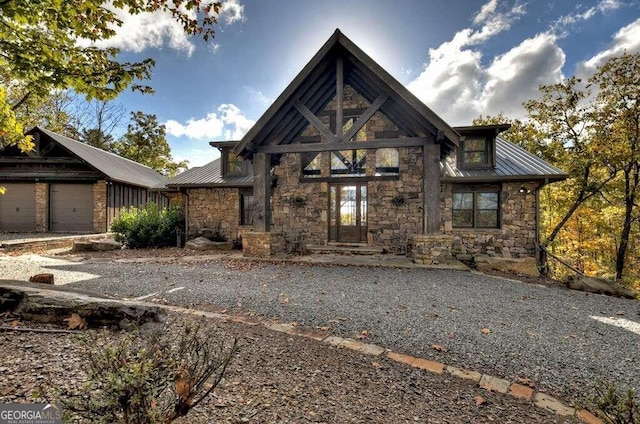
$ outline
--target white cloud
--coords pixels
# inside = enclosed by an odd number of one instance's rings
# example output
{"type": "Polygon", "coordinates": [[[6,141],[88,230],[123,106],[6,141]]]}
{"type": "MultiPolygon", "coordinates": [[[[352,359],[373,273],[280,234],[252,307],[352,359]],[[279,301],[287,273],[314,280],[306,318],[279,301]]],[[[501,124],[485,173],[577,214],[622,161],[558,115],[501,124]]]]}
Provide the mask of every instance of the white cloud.
{"type": "Polygon", "coordinates": [[[640,52],[640,18],[630,24],[621,28],[613,37],[612,42],[608,48],[598,53],[588,60],[579,65],[576,74],[581,77],[588,77],[594,73],[597,67],[603,65],[606,61],[612,57],[621,55],[625,52],[632,53],[640,52]]]}
{"type": "MultiPolygon", "coordinates": [[[[167,44],[170,48],[183,51],[191,55],[195,48],[185,33],[181,24],[174,19],[169,12],[156,12],[152,13],[146,12],[134,15],[128,13],[126,9],[114,9],[116,15],[122,22],[122,26],[116,27],[116,35],[111,38],[91,43],[87,40],[82,40],[79,44],[84,45],[91,44],[101,48],[116,47],[126,51],[138,53],[150,48],[159,48],[167,44]]],[[[193,12],[189,13],[193,16],[193,12]]]]}
{"type": "Polygon", "coordinates": [[[565,55],[561,48],[556,44],[556,37],[549,33],[542,33],[524,41],[520,44],[501,56],[495,58],[491,64],[486,70],[486,83],[479,98],[480,112],[485,115],[496,115],[503,112],[508,116],[521,117],[523,113],[522,102],[539,96],[538,85],[558,83],[563,79],[562,68],[565,62],[565,55]]]}
{"type": "Polygon", "coordinates": [[[223,104],[214,112],[208,113],[206,117],[199,119],[192,118],[183,124],[171,119],[165,123],[167,134],[177,137],[186,137],[190,139],[218,139],[222,137],[226,140],[239,140],[252,127],[255,122],[244,115],[237,106],[230,104],[223,104]]]}
{"type": "Polygon", "coordinates": [[[513,117],[521,117],[525,114],[520,104],[536,92],[539,84],[556,82],[561,76],[561,68],[564,63],[564,54],[557,45],[555,36],[548,34],[540,34],[523,42],[495,60],[488,66],[483,66],[480,44],[506,30],[525,13],[524,6],[517,3],[508,10],[501,9],[497,1],[489,0],[474,18],[474,23],[483,24],[478,29],[466,28],[457,32],[452,39],[429,51],[429,61],[419,76],[407,85],[410,90],[451,124],[458,125],[469,125],[473,119],[481,114],[496,114],[502,111],[513,117]]]}
{"type": "Polygon", "coordinates": [[[244,5],[241,4],[239,0],[227,0],[222,3],[222,6],[218,18],[218,19],[228,25],[230,25],[238,22],[242,22],[247,21],[244,12],[244,5]]]}
{"type": "MultiPolygon", "coordinates": [[[[79,40],[79,44],[83,46],[92,45],[102,48],[115,47],[127,51],[138,53],[150,48],[159,48],[166,46],[176,50],[183,51],[189,56],[195,51],[195,46],[182,26],[169,12],[157,11],[152,13],[146,12],[133,15],[128,12],[128,8],[119,9],[112,6],[106,6],[111,8],[122,23],[120,26],[112,25],[117,34],[109,39],[93,42],[86,40],[79,40]]],[[[239,0],[225,0],[223,4],[218,17],[220,21],[228,25],[245,21],[244,7],[239,0]]],[[[185,11],[188,17],[192,19],[196,17],[195,11],[185,11]]],[[[220,44],[215,43],[210,46],[214,54],[218,49],[220,44]]]]}
{"type": "Polygon", "coordinates": [[[582,4],[578,4],[575,9],[575,12],[562,16],[556,20],[552,26],[554,30],[559,31],[566,27],[589,19],[593,17],[598,13],[606,14],[623,6],[623,3],[619,0],[601,0],[599,3],[585,10],[582,4]]]}

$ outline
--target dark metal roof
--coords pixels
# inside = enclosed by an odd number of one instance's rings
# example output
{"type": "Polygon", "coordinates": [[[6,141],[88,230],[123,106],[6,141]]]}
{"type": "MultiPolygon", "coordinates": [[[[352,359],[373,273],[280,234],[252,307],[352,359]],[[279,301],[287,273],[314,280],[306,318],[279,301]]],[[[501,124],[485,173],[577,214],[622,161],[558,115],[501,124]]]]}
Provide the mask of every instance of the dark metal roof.
{"type": "Polygon", "coordinates": [[[101,177],[101,173],[94,171],[75,171],[71,170],[62,172],[54,170],[37,170],[27,169],[23,170],[17,169],[4,169],[0,176],[0,180],[20,180],[31,181],[35,180],[44,181],[56,181],[65,180],[72,181],[83,180],[94,181],[101,177]]]}
{"type": "Polygon", "coordinates": [[[112,181],[143,187],[150,188],[166,182],[166,178],[151,168],[131,160],[121,157],[117,155],[75,140],[48,130],[36,127],[28,133],[41,132],[81,159],[108,177],[112,181]]]}
{"type": "Polygon", "coordinates": [[[421,137],[442,132],[447,146],[459,146],[459,134],[398,81],[387,72],[343,34],[337,29],[335,32],[267,110],[243,138],[234,150],[246,157],[251,155],[254,147],[277,140],[277,144],[288,144],[301,134],[308,122],[293,105],[297,100],[306,105],[312,113],[317,115],[331,100],[336,94],[336,63],[339,57],[343,59],[344,73],[344,83],[350,85],[370,103],[381,95],[386,94],[390,96],[379,109],[407,135],[421,137]]]}
{"type": "Polygon", "coordinates": [[[170,188],[189,187],[251,187],[253,184],[253,175],[238,177],[223,177],[221,170],[221,160],[219,158],[201,167],[192,168],[174,177],[167,182],[166,186],[170,188]]]}
{"type": "Polygon", "coordinates": [[[497,181],[533,179],[556,181],[567,179],[568,174],[552,165],[535,155],[518,146],[499,137],[496,137],[496,167],[489,169],[458,169],[455,158],[449,157],[442,161],[444,172],[444,180],[453,181],[497,181]]]}

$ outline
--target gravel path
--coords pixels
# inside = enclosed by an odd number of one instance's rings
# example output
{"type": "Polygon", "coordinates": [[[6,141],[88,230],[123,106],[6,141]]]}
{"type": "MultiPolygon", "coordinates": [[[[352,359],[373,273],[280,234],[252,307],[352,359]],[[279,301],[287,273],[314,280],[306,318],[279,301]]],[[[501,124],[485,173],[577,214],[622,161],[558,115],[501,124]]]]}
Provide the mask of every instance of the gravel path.
{"type": "Polygon", "coordinates": [[[598,379],[640,391],[640,335],[596,321],[589,316],[617,317],[640,322],[640,302],[516,282],[462,271],[440,270],[278,265],[222,261],[196,262],[143,262],[99,260],[49,263],[38,269],[33,266],[39,263],[36,256],[0,257],[0,278],[25,278],[41,270],[53,272],[58,283],[71,274],[72,286],[118,296],[131,298],[180,287],[184,289],[155,297],[172,304],[227,309],[232,313],[250,312],[314,328],[329,327],[329,331],[344,337],[356,337],[366,330],[367,341],[408,353],[514,380],[520,377],[527,377],[557,395],[572,400],[587,392],[598,379]],[[446,347],[447,353],[434,350],[434,343],[446,347]]]}

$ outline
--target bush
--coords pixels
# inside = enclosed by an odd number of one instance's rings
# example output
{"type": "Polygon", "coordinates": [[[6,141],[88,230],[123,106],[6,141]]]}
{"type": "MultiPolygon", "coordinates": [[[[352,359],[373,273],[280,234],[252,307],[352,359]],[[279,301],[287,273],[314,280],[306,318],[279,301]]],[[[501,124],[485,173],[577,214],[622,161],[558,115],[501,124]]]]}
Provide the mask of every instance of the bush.
{"type": "Polygon", "coordinates": [[[114,338],[113,334],[105,332],[97,336],[91,336],[81,339],[85,352],[87,378],[80,393],[66,393],[62,401],[64,409],[67,413],[66,420],[87,419],[91,422],[137,424],[168,423],[186,415],[209,395],[219,383],[236,349],[236,338],[223,343],[217,335],[198,326],[187,325],[170,325],[166,332],[158,332],[154,334],[130,333],[114,338]]]}
{"type": "Polygon", "coordinates": [[[115,218],[111,226],[111,231],[115,233],[115,239],[130,248],[164,247],[175,246],[177,238],[177,230],[184,232],[184,213],[181,207],[172,207],[161,210],[153,203],[148,203],[143,210],[134,208],[121,214],[115,218]]]}
{"type": "Polygon", "coordinates": [[[640,402],[633,389],[622,389],[612,384],[606,385],[601,382],[596,385],[594,394],[587,399],[587,404],[605,424],[640,424],[640,402]]]}

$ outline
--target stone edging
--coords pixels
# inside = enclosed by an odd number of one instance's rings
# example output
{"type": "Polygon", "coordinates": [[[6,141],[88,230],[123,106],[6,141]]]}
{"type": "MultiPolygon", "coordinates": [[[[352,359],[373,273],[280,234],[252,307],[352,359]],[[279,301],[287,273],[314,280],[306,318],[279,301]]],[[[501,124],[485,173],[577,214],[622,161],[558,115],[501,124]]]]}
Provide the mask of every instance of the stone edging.
{"type": "Polygon", "coordinates": [[[328,335],[299,327],[292,324],[284,324],[256,318],[229,315],[192,309],[169,305],[161,305],[154,303],[149,304],[166,309],[170,311],[219,320],[226,322],[239,323],[252,326],[261,325],[270,330],[314,340],[319,342],[326,343],[338,348],[345,348],[368,355],[377,356],[385,355],[390,360],[436,374],[446,374],[475,382],[482,389],[499,393],[532,402],[538,407],[552,412],[563,417],[575,416],[584,424],[603,424],[601,420],[587,410],[578,410],[565,404],[556,398],[521,384],[486,374],[447,365],[442,363],[398,353],[373,344],[364,343],[354,339],[328,335]]]}

